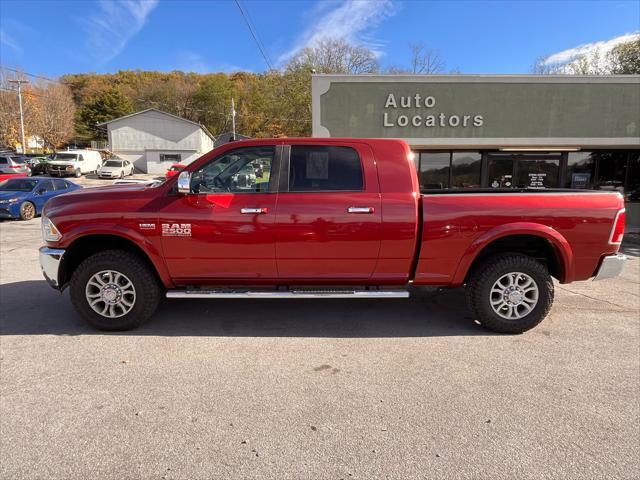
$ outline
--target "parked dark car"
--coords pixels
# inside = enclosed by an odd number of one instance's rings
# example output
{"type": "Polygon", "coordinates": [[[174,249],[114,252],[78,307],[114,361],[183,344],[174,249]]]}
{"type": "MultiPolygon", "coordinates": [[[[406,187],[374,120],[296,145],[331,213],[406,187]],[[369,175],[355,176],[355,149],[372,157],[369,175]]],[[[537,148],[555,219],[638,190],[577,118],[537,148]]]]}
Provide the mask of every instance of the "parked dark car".
{"type": "Polygon", "coordinates": [[[28,160],[28,164],[31,170],[31,175],[35,176],[38,175],[43,175],[47,173],[48,164],[50,159],[45,156],[39,156],[37,157],[33,157],[28,160]]]}
{"type": "Polygon", "coordinates": [[[82,187],[67,180],[61,179],[53,179],[46,177],[22,177],[5,180],[0,184],[0,218],[29,220],[40,214],[47,200],[62,194],[67,193],[82,188],[82,187]]]}

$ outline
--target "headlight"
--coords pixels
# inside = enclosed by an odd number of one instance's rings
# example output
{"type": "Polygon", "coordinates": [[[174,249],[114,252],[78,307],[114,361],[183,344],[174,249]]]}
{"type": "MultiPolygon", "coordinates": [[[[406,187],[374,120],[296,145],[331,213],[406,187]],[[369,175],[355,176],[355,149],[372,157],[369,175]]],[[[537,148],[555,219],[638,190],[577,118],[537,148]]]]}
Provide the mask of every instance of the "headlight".
{"type": "Polygon", "coordinates": [[[3,200],[0,200],[0,203],[4,204],[5,203],[14,203],[18,201],[20,199],[16,197],[14,198],[7,199],[3,200]]]}
{"type": "Polygon", "coordinates": [[[51,220],[47,217],[42,216],[42,232],[43,238],[45,242],[55,242],[59,240],[62,236],[58,229],[51,220]]]}

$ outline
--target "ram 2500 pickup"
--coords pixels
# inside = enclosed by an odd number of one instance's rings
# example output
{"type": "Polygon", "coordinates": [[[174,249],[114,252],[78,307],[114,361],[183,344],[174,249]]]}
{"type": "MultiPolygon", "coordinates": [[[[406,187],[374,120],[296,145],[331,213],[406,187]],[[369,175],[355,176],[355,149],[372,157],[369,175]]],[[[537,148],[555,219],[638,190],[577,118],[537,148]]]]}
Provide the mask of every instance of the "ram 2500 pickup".
{"type": "Polygon", "coordinates": [[[172,298],[408,298],[410,286],[465,287],[472,318],[491,330],[509,333],[520,333],[537,325],[548,314],[554,298],[553,276],[561,283],[617,276],[625,258],[618,253],[624,231],[625,209],[619,193],[591,191],[464,191],[421,194],[409,146],[400,140],[299,138],[232,142],[217,148],[187,166],[181,173],[158,184],[92,188],[59,196],[47,202],[41,223],[46,246],[40,248],[40,261],[45,278],[56,289],[70,288],[70,299],[80,315],[100,330],[122,330],[136,327],[151,317],[162,295],[172,298]]]}

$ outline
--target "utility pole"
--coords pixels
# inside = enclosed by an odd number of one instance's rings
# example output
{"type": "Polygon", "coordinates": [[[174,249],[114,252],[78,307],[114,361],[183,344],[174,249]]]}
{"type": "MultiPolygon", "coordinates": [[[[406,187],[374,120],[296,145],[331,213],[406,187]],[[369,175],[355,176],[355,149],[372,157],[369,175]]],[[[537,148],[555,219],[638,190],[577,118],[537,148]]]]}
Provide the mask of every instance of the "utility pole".
{"type": "Polygon", "coordinates": [[[232,136],[231,140],[234,141],[235,139],[236,134],[235,119],[236,113],[234,105],[234,100],[232,96],[231,102],[231,106],[232,126],[232,136]]]}
{"type": "Polygon", "coordinates": [[[26,152],[26,148],[24,126],[24,121],[22,100],[21,91],[21,85],[24,83],[30,83],[26,80],[9,80],[9,83],[13,83],[17,84],[18,88],[19,111],[20,115],[21,131],[21,137],[22,153],[25,154],[26,152]]]}

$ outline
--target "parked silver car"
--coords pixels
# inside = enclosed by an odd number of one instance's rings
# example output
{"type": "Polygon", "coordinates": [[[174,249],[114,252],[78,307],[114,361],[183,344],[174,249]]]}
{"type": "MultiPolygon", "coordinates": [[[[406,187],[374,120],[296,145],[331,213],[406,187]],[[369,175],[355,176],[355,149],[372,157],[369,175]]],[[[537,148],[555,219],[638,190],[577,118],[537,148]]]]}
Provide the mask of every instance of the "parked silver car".
{"type": "Polygon", "coordinates": [[[30,174],[30,169],[28,165],[28,158],[23,156],[18,155],[11,153],[2,153],[0,156],[0,173],[23,173],[30,174]]]}

